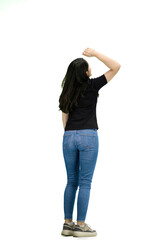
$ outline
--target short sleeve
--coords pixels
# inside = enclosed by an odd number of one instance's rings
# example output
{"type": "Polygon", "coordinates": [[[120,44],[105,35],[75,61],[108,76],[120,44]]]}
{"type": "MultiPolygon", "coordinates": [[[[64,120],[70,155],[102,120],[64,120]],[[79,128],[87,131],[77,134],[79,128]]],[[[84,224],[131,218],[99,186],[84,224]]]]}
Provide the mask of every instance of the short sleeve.
{"type": "Polygon", "coordinates": [[[104,74],[99,77],[95,78],[91,78],[92,83],[95,89],[96,88],[98,90],[99,90],[105,85],[108,83],[106,78],[104,74]]]}

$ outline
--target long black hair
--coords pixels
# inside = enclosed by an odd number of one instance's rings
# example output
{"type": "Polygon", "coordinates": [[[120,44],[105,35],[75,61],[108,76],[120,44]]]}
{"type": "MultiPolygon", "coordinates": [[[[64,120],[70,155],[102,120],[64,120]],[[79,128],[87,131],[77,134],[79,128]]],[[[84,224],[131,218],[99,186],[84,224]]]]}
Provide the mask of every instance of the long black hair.
{"type": "Polygon", "coordinates": [[[77,107],[78,105],[79,100],[85,96],[85,91],[87,87],[88,83],[87,84],[89,76],[86,73],[87,70],[88,72],[88,63],[85,59],[81,58],[76,58],[78,59],[73,60],[69,65],[65,76],[63,80],[61,85],[62,89],[62,92],[59,98],[59,110],[63,111],[64,113],[68,113],[72,111],[76,105],[77,107]]]}

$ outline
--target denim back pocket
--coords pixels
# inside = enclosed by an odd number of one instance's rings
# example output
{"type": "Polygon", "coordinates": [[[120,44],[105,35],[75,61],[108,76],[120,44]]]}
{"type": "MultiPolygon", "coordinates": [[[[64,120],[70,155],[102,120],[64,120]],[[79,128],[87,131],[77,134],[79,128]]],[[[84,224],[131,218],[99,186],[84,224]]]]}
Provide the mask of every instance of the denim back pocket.
{"type": "Polygon", "coordinates": [[[68,147],[70,138],[71,137],[71,133],[66,133],[68,134],[64,134],[63,137],[63,148],[66,149],[68,147]]]}
{"type": "Polygon", "coordinates": [[[80,134],[80,139],[82,146],[84,146],[86,148],[91,149],[89,148],[94,148],[96,143],[96,136],[92,134],[88,133],[88,134],[83,133],[85,134],[80,134]]]}

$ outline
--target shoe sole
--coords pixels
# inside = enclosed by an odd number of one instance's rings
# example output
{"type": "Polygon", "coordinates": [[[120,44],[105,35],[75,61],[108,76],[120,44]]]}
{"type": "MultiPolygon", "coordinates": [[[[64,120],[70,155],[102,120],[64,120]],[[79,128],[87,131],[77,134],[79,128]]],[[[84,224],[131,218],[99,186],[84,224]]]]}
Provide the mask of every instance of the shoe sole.
{"type": "Polygon", "coordinates": [[[90,237],[97,236],[97,232],[92,232],[94,233],[90,232],[73,232],[73,237],[90,237]]]}
{"type": "Polygon", "coordinates": [[[62,230],[61,235],[68,236],[73,236],[73,231],[71,230],[62,230]]]}

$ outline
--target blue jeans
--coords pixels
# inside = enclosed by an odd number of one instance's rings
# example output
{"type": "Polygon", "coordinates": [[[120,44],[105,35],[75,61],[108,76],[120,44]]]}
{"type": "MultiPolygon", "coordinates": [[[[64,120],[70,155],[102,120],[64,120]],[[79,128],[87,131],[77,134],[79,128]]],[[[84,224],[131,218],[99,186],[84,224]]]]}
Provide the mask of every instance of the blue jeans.
{"type": "Polygon", "coordinates": [[[63,137],[63,153],[65,164],[67,175],[67,184],[64,193],[64,219],[72,219],[76,192],[79,185],[79,189],[77,201],[77,221],[85,221],[89,200],[90,194],[91,184],[96,163],[98,154],[99,144],[97,129],[86,129],[82,130],[73,130],[65,131],[63,137]]]}

